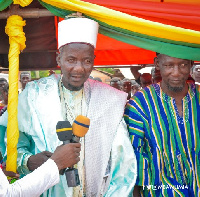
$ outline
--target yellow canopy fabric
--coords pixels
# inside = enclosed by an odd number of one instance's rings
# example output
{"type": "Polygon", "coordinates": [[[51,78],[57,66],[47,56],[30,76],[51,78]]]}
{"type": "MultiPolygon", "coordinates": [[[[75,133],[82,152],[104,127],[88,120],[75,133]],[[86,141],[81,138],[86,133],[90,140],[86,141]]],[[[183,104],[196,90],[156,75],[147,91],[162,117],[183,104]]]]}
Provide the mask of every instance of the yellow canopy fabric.
{"type": "Polygon", "coordinates": [[[194,30],[186,29],[169,25],[162,24],[160,23],[147,20],[133,16],[101,6],[78,0],[41,0],[44,2],[61,9],[71,10],[75,10],[79,12],[83,13],[95,19],[113,26],[139,33],[166,39],[177,41],[185,42],[189,43],[200,44],[200,32],[194,30]]]}

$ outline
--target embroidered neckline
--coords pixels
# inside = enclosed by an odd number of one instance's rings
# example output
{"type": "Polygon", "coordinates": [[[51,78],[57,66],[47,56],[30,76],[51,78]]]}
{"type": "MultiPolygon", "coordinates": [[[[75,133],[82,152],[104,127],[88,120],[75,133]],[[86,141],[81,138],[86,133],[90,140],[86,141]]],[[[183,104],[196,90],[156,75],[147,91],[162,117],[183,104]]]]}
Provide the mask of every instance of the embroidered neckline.
{"type": "Polygon", "coordinates": [[[60,79],[59,86],[60,90],[61,102],[63,102],[65,107],[65,119],[68,120],[68,115],[67,117],[68,113],[71,119],[71,121],[74,121],[75,119],[75,115],[74,117],[73,111],[75,106],[71,104],[75,104],[74,103],[70,103],[66,101],[65,94],[66,94],[73,100],[77,95],[81,94],[81,101],[80,99],[81,105],[81,115],[82,113],[82,109],[83,93],[83,89],[82,89],[78,91],[71,91],[65,88],[62,82],[62,79],[60,79]]]}
{"type": "Polygon", "coordinates": [[[155,91],[158,97],[159,97],[168,104],[168,105],[173,117],[176,119],[176,117],[179,124],[184,124],[184,122],[188,122],[189,118],[189,112],[188,103],[192,100],[195,95],[195,84],[189,84],[188,82],[188,87],[189,87],[188,91],[185,97],[184,96],[182,100],[183,110],[183,116],[180,116],[178,110],[176,103],[174,98],[169,96],[165,93],[163,92],[161,88],[160,83],[156,83],[158,84],[152,84],[155,89],[155,91]]]}

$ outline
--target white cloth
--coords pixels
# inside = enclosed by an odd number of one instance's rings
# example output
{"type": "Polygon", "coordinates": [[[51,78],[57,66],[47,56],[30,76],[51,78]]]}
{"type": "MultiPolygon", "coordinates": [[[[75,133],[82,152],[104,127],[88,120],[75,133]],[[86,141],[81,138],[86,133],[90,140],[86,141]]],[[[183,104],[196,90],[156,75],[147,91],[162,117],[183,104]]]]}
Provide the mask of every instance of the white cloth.
{"type": "MultiPolygon", "coordinates": [[[[118,175],[118,179],[115,180],[118,187],[115,187],[115,191],[112,191],[117,194],[125,188],[129,188],[133,188],[134,184],[133,168],[133,164],[136,160],[135,161],[133,150],[129,138],[127,134],[127,128],[123,120],[124,107],[126,103],[127,94],[100,82],[92,80],[89,80],[84,86],[85,92],[85,96],[90,95],[89,99],[85,99],[89,101],[88,117],[91,121],[89,130],[85,137],[85,153],[86,179],[86,196],[100,196],[102,188],[104,177],[110,156],[111,154],[111,163],[114,164],[111,169],[111,173],[109,178],[112,178],[111,183],[113,179],[112,173],[116,173],[116,178],[118,175]],[[122,143],[115,147],[114,141],[119,134],[122,140],[122,143]],[[123,172],[127,171],[126,159],[129,160],[130,176],[133,182],[131,183],[129,179],[129,174],[123,172]],[[123,184],[119,182],[120,178],[121,176],[123,184]],[[125,152],[129,152],[130,156],[125,152]],[[129,186],[127,187],[127,182],[129,186]]],[[[122,195],[127,196],[130,191],[129,189],[122,195]]],[[[112,190],[114,187],[109,188],[112,190]]],[[[134,165],[134,166],[136,170],[136,165],[134,165]]],[[[136,179],[136,173],[135,176],[136,179]]]]}
{"type": "Polygon", "coordinates": [[[4,174],[0,168],[0,197],[28,197],[26,196],[36,197],[40,196],[44,191],[51,187],[59,182],[59,172],[56,164],[52,159],[48,159],[45,163],[30,174],[27,175],[21,179],[10,185],[7,179],[7,178],[4,174]]]}

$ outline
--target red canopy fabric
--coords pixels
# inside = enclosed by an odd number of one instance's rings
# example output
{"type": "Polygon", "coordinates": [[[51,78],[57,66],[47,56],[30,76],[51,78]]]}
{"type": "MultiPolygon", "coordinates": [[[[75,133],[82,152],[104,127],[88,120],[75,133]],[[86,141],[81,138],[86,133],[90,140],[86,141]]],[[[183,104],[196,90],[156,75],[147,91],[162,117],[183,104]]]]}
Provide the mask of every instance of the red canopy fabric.
{"type": "Polygon", "coordinates": [[[122,0],[124,1],[118,0],[84,0],[84,1],[97,4],[100,5],[125,13],[145,19],[170,25],[196,30],[200,31],[200,1],[195,4],[189,1],[185,0],[181,2],[182,1],[174,0],[169,1],[165,0],[162,4],[160,1],[153,0],[149,1],[131,0],[122,0]],[[180,3],[175,3],[175,2],[179,2],[180,3]]]}
{"type": "Polygon", "coordinates": [[[135,46],[124,43],[108,37],[101,34],[98,34],[97,45],[95,53],[96,56],[95,61],[95,65],[120,65],[141,64],[152,64],[155,56],[155,52],[154,52],[139,48],[135,46]]]}
{"type": "MultiPolygon", "coordinates": [[[[179,27],[200,31],[200,0],[145,0],[147,1],[139,0],[84,0],[84,1],[100,5],[138,17],[149,20],[179,27]]],[[[58,17],[43,17],[45,18],[33,19],[24,19],[28,22],[24,29],[27,40],[27,47],[20,56],[20,70],[33,69],[55,69],[57,65],[55,59],[57,47],[57,29],[58,17]]],[[[135,46],[121,42],[103,35],[99,34],[97,42],[95,65],[114,65],[147,64],[152,64],[156,53],[154,52],[139,48],[135,46]]],[[[8,50],[8,38],[5,32],[5,28],[6,20],[0,20],[0,28],[0,66],[4,67],[8,67],[8,62],[7,58],[8,50]]],[[[27,7],[32,8],[38,8],[43,9],[45,8],[36,0],[35,0],[27,7]]]]}
{"type": "MultiPolygon", "coordinates": [[[[154,60],[155,55],[156,56],[155,52],[154,52],[137,47],[114,39],[104,35],[100,34],[98,34],[97,43],[95,53],[96,59],[95,57],[94,65],[120,65],[141,64],[153,64],[154,60]]],[[[55,17],[55,24],[57,21],[61,21],[64,19],[60,18],[58,20],[57,17],[55,17]]],[[[58,36],[58,34],[55,35],[58,36]]],[[[57,25],[56,28],[57,30],[57,25]]]]}
{"type": "MultiPolygon", "coordinates": [[[[176,0],[148,0],[150,1],[136,0],[84,0],[84,1],[104,6],[125,13],[138,17],[156,22],[194,30],[200,31],[200,1],[196,0],[186,0],[182,1],[176,0]]],[[[115,40],[99,34],[97,44],[95,65],[106,65],[129,64],[152,64],[156,53],[146,50],[121,42],[115,40]]]]}

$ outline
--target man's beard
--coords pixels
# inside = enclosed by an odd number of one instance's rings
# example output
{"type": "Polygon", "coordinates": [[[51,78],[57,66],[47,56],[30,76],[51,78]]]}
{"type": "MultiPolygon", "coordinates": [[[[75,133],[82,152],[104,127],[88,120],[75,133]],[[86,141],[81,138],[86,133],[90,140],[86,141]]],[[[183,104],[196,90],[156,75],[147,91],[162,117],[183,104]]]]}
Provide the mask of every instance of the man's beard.
{"type": "Polygon", "coordinates": [[[83,85],[82,85],[78,87],[72,85],[68,83],[68,89],[72,91],[78,91],[82,89],[83,87],[83,85]]]}
{"type": "Polygon", "coordinates": [[[182,86],[177,87],[173,87],[168,84],[167,85],[168,90],[172,91],[173,92],[182,92],[184,88],[184,84],[182,84],[182,86]]]}

